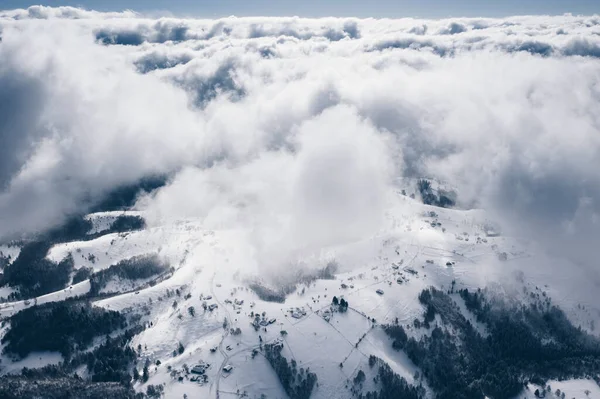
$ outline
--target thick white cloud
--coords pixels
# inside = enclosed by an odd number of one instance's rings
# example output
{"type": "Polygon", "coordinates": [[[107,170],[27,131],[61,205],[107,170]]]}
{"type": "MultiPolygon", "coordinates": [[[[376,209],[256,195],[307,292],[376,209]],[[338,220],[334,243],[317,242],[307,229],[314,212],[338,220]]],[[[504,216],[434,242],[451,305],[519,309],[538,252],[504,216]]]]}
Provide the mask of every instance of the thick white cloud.
{"type": "Polygon", "coordinates": [[[376,233],[381,224],[386,204],[387,191],[392,177],[385,139],[369,122],[359,117],[353,108],[340,104],[293,128],[291,142],[294,147],[293,152],[285,148],[264,152],[241,164],[222,162],[208,169],[194,167],[181,171],[170,185],[160,190],[153,196],[141,199],[138,206],[146,210],[150,223],[162,223],[163,219],[200,218],[208,229],[247,229],[262,266],[275,268],[310,254],[318,254],[321,247],[336,245],[376,233]]]}
{"type": "Polygon", "coordinates": [[[280,247],[280,255],[269,251],[265,258],[277,258],[375,232],[396,177],[434,176],[457,188],[462,207],[483,207],[496,214],[510,231],[538,238],[550,248],[564,242],[564,253],[592,264],[591,245],[600,239],[600,29],[599,16],[521,17],[493,19],[413,20],[262,18],[227,18],[219,20],[151,19],[131,13],[101,13],[70,8],[34,8],[0,12],[1,37],[0,52],[0,157],[0,238],[47,227],[71,213],[84,210],[109,189],[153,173],[171,173],[174,180],[154,197],[140,203],[155,219],[197,217],[211,227],[249,227],[260,233],[252,236],[259,254],[266,248],[280,247]]]}

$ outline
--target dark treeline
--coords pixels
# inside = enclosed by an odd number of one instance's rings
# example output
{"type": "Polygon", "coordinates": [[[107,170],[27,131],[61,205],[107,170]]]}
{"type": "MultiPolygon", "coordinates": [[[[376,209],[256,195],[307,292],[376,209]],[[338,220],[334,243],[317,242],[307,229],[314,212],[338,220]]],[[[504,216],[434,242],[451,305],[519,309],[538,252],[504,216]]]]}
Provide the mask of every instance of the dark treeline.
{"type": "Polygon", "coordinates": [[[264,345],[264,355],[274,370],[284,388],[285,391],[291,399],[309,399],[313,389],[317,381],[317,376],[308,369],[301,368],[298,370],[295,360],[288,362],[286,358],[281,354],[283,348],[283,344],[279,342],[264,345]]]}
{"type": "Polygon", "coordinates": [[[14,375],[0,377],[0,398],[90,398],[145,399],[145,394],[135,393],[132,387],[132,372],[136,362],[136,352],[126,345],[133,336],[141,331],[142,327],[134,327],[118,337],[112,338],[107,338],[105,342],[93,350],[75,355],[71,359],[55,365],[49,365],[36,369],[24,368],[19,376],[14,375]],[[82,364],[87,365],[88,378],[83,379],[74,372],[82,364]]]}
{"type": "Polygon", "coordinates": [[[421,386],[411,386],[406,380],[395,373],[393,371],[388,364],[379,358],[372,355],[369,358],[369,366],[372,368],[377,366],[377,375],[374,380],[379,386],[379,391],[373,392],[369,392],[359,395],[359,399],[394,399],[398,398],[407,399],[419,399],[424,397],[425,393],[425,389],[421,386]]]}
{"type": "Polygon", "coordinates": [[[10,262],[11,260],[10,256],[4,256],[0,251],[0,270],[5,268],[10,262]]]}
{"type": "MultiPolygon", "coordinates": [[[[139,216],[121,215],[114,221],[109,230],[93,234],[88,234],[93,224],[83,217],[74,217],[70,219],[61,226],[50,230],[40,235],[33,241],[26,243],[21,249],[19,255],[11,265],[5,265],[0,284],[19,288],[19,295],[15,294],[8,299],[17,300],[42,295],[65,288],[69,281],[74,269],[74,263],[72,257],[68,256],[60,262],[54,262],[46,258],[51,247],[59,243],[77,240],[90,240],[104,234],[141,229],[145,227],[145,220],[139,216]]],[[[85,271],[75,273],[76,278],[74,282],[86,280],[85,271]]]]}
{"type": "Polygon", "coordinates": [[[5,267],[3,277],[2,283],[19,288],[21,297],[29,297],[43,295],[64,288],[68,283],[72,272],[74,268],[73,258],[69,255],[59,263],[54,262],[46,258],[47,253],[53,243],[46,241],[37,241],[25,245],[21,250],[19,255],[13,263],[5,267]]]}
{"type": "Polygon", "coordinates": [[[87,348],[95,338],[126,327],[125,317],[118,312],[95,307],[86,302],[72,300],[63,302],[49,303],[25,309],[10,318],[10,330],[1,338],[1,343],[5,345],[3,351],[10,355],[15,355],[22,358],[35,351],[58,351],[67,359],[77,351],[87,348]]]}
{"type": "Polygon", "coordinates": [[[68,282],[74,266],[73,259],[69,256],[59,263],[54,262],[45,258],[49,250],[56,243],[74,240],[88,232],[92,223],[82,218],[72,218],[59,227],[40,234],[34,241],[27,243],[22,247],[18,257],[9,265],[4,268],[2,283],[19,288],[20,295],[12,299],[19,299],[46,294],[64,288],[68,282]]]}
{"type": "Polygon", "coordinates": [[[166,185],[168,178],[167,176],[152,176],[144,178],[133,184],[125,185],[118,187],[110,192],[96,205],[92,207],[91,212],[124,210],[132,207],[139,196],[145,194],[150,193],[157,189],[166,185]]]}
{"type": "MultiPolygon", "coordinates": [[[[11,296],[11,301],[46,294],[65,287],[69,280],[66,276],[72,273],[72,263],[67,259],[62,262],[58,263],[45,259],[48,251],[55,244],[80,240],[90,240],[104,234],[144,229],[145,225],[144,219],[138,216],[122,215],[116,219],[108,230],[94,234],[88,234],[92,227],[92,223],[81,215],[77,215],[70,218],[60,226],[51,229],[36,235],[34,239],[26,242],[16,260],[9,265],[3,261],[4,273],[0,280],[0,284],[19,288],[19,293],[11,296]]],[[[109,193],[91,209],[92,212],[122,210],[132,206],[139,195],[150,192],[165,185],[167,181],[166,176],[144,178],[134,184],[120,187],[109,193]]]]}
{"type": "Polygon", "coordinates": [[[169,269],[167,265],[161,261],[155,253],[151,255],[142,255],[123,260],[118,263],[96,273],[91,276],[90,281],[91,286],[90,291],[90,295],[97,295],[104,286],[110,281],[115,278],[134,280],[138,280],[145,279],[162,274],[169,269]]]}
{"type": "Polygon", "coordinates": [[[39,235],[37,240],[54,244],[63,242],[67,242],[84,239],[93,226],[92,222],[82,216],[73,216],[60,226],[59,226],[39,235]]]}
{"type": "Polygon", "coordinates": [[[429,181],[424,179],[420,179],[417,183],[417,187],[420,193],[423,203],[428,205],[432,205],[440,207],[451,207],[455,205],[454,194],[440,190],[435,194],[433,190],[429,181]]]}
{"type": "Polygon", "coordinates": [[[383,328],[387,335],[391,337],[393,340],[392,347],[397,350],[401,350],[405,347],[407,340],[408,342],[408,337],[404,329],[401,325],[384,325],[383,328]]]}
{"type": "Polygon", "coordinates": [[[512,361],[527,373],[535,372],[538,379],[559,379],[582,376],[592,376],[600,372],[600,341],[572,324],[561,309],[546,302],[537,302],[533,304],[510,308],[487,299],[481,291],[471,293],[466,289],[459,291],[470,311],[474,313],[479,321],[485,324],[490,334],[487,342],[493,351],[502,354],[504,359],[512,361]]]}
{"type": "Polygon", "coordinates": [[[123,334],[114,338],[107,337],[106,341],[90,352],[85,352],[74,357],[68,366],[71,371],[81,364],[86,364],[88,372],[93,382],[117,382],[127,386],[132,381],[132,371],[137,359],[136,352],[126,344],[133,338],[136,333],[141,332],[141,328],[137,327],[127,331],[123,334]]]}
{"type": "Polygon", "coordinates": [[[73,216],[60,226],[47,231],[39,235],[35,241],[45,242],[54,244],[79,240],[86,241],[94,239],[102,235],[112,233],[119,233],[137,230],[145,228],[145,221],[141,216],[124,214],[118,216],[112,223],[108,229],[97,233],[89,234],[94,224],[83,215],[73,216]]]}
{"type": "Polygon", "coordinates": [[[89,303],[76,300],[67,300],[66,302],[52,303],[26,309],[11,318],[9,330],[2,340],[5,352],[12,355],[25,356],[30,352],[43,350],[60,351],[65,361],[35,369],[24,368],[20,375],[0,376],[0,398],[103,398],[144,399],[146,395],[134,392],[132,384],[137,358],[136,352],[128,345],[132,338],[143,330],[142,326],[136,325],[111,338],[109,334],[126,326],[125,317],[118,312],[94,308],[89,303]],[[94,339],[105,336],[102,343],[91,350],[88,349],[94,339]],[[84,379],[75,372],[83,365],[87,366],[87,375],[84,379]]]}
{"type": "Polygon", "coordinates": [[[117,232],[119,233],[137,230],[143,230],[146,226],[145,220],[141,217],[136,215],[121,215],[112,223],[110,229],[106,233],[113,233],[117,232]]]}
{"type": "Polygon", "coordinates": [[[501,302],[488,300],[481,291],[472,293],[465,289],[460,292],[468,308],[487,329],[487,336],[482,336],[464,316],[449,295],[433,288],[422,291],[419,299],[426,309],[426,314],[440,315],[442,324],[433,328],[430,336],[425,336],[418,340],[406,337],[406,333],[401,326],[388,326],[383,329],[392,337],[394,348],[404,350],[412,361],[419,367],[438,398],[500,398],[513,397],[519,394],[527,382],[591,376],[600,372],[600,345],[598,341],[572,325],[560,309],[544,304],[523,305],[519,307],[509,306],[501,302]]]}
{"type": "Polygon", "coordinates": [[[94,270],[90,267],[82,267],[78,269],[77,269],[74,274],[72,278],[72,284],[76,284],[85,280],[89,279],[92,275],[94,270]]]}
{"type": "Polygon", "coordinates": [[[33,369],[23,368],[21,374],[23,377],[34,379],[69,377],[74,376],[74,372],[80,365],[86,365],[87,370],[90,382],[116,382],[126,386],[130,384],[132,380],[132,371],[136,362],[137,358],[136,352],[126,344],[132,339],[134,335],[139,333],[144,329],[140,326],[136,326],[115,337],[111,337],[107,336],[104,342],[92,350],[81,352],[62,362],[55,364],[47,365],[41,368],[33,369]]]}
{"type": "Polygon", "coordinates": [[[315,270],[307,271],[303,268],[298,268],[290,275],[280,279],[274,280],[271,288],[259,280],[255,281],[249,283],[249,288],[255,292],[261,300],[271,302],[284,303],[287,296],[293,293],[297,290],[299,284],[303,284],[308,286],[317,280],[330,280],[335,279],[335,274],[340,266],[334,261],[330,261],[325,267],[315,270]]]}
{"type": "Polygon", "coordinates": [[[249,288],[256,293],[261,300],[269,302],[284,303],[287,295],[287,293],[282,290],[275,290],[259,282],[254,282],[249,284],[249,288]]]}
{"type": "Polygon", "coordinates": [[[106,383],[107,382],[96,383],[68,376],[53,378],[43,377],[5,376],[0,378],[0,397],[4,399],[114,399],[144,399],[145,395],[139,393],[135,393],[132,387],[127,387],[117,383],[112,382],[106,383]]]}

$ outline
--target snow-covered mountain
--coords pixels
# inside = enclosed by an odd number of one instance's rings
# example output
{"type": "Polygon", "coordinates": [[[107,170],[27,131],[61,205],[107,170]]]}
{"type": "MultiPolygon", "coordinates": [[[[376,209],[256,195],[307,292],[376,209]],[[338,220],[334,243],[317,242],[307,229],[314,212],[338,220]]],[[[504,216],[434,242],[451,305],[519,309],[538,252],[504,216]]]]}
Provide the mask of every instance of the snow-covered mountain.
{"type": "MultiPolygon", "coordinates": [[[[307,397],[290,395],[267,357],[267,348],[281,348],[280,354],[305,375],[313,372],[317,381],[311,391],[311,398],[345,398],[380,390],[381,381],[374,382],[378,369],[369,366],[369,357],[376,356],[411,386],[420,386],[424,397],[437,395],[420,369],[405,352],[396,349],[384,326],[399,325],[415,340],[431,334],[436,325],[453,333],[455,328],[441,313],[426,327],[416,325],[414,320],[422,320],[427,307],[418,297],[431,286],[447,293],[461,315],[484,337],[490,334],[488,327],[468,309],[459,291],[486,288],[490,296],[521,304],[538,303],[540,296],[553,299],[574,325],[594,335],[594,325],[600,322],[600,309],[593,293],[597,282],[565,260],[549,257],[528,243],[489,229],[493,223],[483,210],[446,209],[425,204],[398,191],[390,196],[384,226],[371,237],[323,248],[295,261],[303,266],[283,265],[280,276],[262,270],[249,237],[253,232],[240,229],[206,229],[200,221],[192,219],[178,220],[124,232],[110,232],[111,224],[120,217],[144,217],[143,212],[98,212],[85,217],[92,228],[79,240],[52,244],[46,258],[56,263],[72,255],[73,275],[88,267],[92,278],[126,261],[154,255],[169,268],[159,269],[154,275],[138,279],[116,274],[91,284],[89,278],[47,295],[1,304],[0,315],[10,321],[10,317],[26,309],[71,298],[90,300],[94,307],[119,312],[144,327],[126,343],[136,351],[139,370],[148,361],[147,381],[134,382],[135,391],[147,392],[147,386],[163,386],[165,397],[226,397],[240,393],[252,397],[307,397]],[[347,310],[335,304],[342,300],[347,301],[347,310]],[[354,382],[359,373],[364,373],[364,381],[354,382]],[[544,269],[535,266],[541,263],[553,266],[544,269]]],[[[2,374],[19,372],[23,367],[38,367],[65,359],[57,352],[39,353],[34,351],[18,361],[5,354],[2,363],[2,374]]],[[[593,379],[568,382],[547,382],[568,395],[578,395],[586,385],[594,398],[600,391],[593,379]]],[[[518,395],[533,396],[533,384],[518,395]]],[[[84,377],[89,371],[79,366],[78,370],[84,377]]],[[[103,341],[96,339],[92,348],[103,341]]],[[[580,377],[594,377],[584,372],[580,377]]]]}
{"type": "Polygon", "coordinates": [[[596,250],[600,237],[600,20],[598,16],[522,16],[502,18],[399,19],[230,17],[217,20],[149,17],[131,12],[97,12],[73,7],[34,7],[0,12],[0,398],[228,398],[435,398],[600,397],[599,274],[596,250]]]}

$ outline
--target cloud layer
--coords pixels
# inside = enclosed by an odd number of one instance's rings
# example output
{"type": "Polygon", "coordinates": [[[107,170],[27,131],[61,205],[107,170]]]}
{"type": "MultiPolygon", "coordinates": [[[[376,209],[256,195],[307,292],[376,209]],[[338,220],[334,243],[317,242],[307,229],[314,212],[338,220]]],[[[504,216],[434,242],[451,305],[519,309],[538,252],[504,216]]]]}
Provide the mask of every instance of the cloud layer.
{"type": "Polygon", "coordinates": [[[375,232],[398,178],[432,176],[458,188],[460,206],[488,208],[515,234],[537,237],[550,249],[562,242],[565,252],[585,263],[593,263],[592,245],[600,239],[600,16],[518,17],[504,19],[402,20],[266,18],[228,18],[219,20],[151,19],[131,13],[101,13],[65,7],[40,7],[0,12],[0,236],[5,238],[51,226],[72,213],[84,211],[110,189],[158,172],[172,175],[172,182],[155,196],[139,202],[155,219],[201,217],[209,228],[252,227],[258,249],[278,243],[282,254],[355,239],[375,232]]]}

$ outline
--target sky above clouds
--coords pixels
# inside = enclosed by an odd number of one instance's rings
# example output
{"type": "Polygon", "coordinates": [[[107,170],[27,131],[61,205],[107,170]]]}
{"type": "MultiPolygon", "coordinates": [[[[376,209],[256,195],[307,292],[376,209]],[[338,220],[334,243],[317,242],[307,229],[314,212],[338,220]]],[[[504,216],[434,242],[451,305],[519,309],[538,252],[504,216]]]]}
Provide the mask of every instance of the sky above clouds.
{"type": "Polygon", "coordinates": [[[32,5],[61,6],[72,6],[103,11],[121,11],[129,9],[139,12],[156,15],[171,14],[177,16],[189,16],[205,18],[225,17],[230,15],[243,16],[280,16],[325,17],[329,16],[390,18],[413,17],[430,18],[453,17],[503,17],[513,15],[560,15],[565,13],[582,14],[596,14],[600,12],[600,6],[596,0],[505,0],[499,1],[477,0],[394,0],[330,0],[326,1],[312,0],[281,0],[277,1],[265,0],[222,0],[218,1],[206,0],[51,0],[33,2],[24,0],[4,0],[0,5],[0,9],[26,8],[32,5]]]}
{"type": "Polygon", "coordinates": [[[595,265],[594,245],[600,238],[600,33],[600,16],[526,16],[499,18],[393,19],[329,18],[313,19],[274,17],[203,19],[152,18],[131,12],[100,12],[67,7],[38,7],[0,11],[0,238],[9,238],[55,225],[69,215],[84,212],[112,188],[155,174],[169,174],[169,184],[152,197],[139,199],[138,208],[148,211],[151,221],[197,217],[208,228],[248,227],[255,231],[256,247],[266,247],[281,236],[289,237],[287,251],[355,239],[376,232],[390,200],[404,181],[424,176],[434,178],[456,189],[460,208],[486,208],[510,233],[535,239],[584,263],[595,265]]]}

